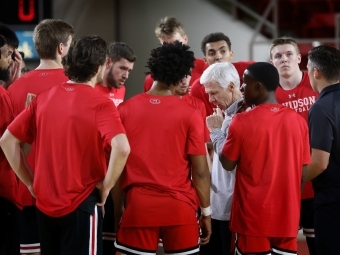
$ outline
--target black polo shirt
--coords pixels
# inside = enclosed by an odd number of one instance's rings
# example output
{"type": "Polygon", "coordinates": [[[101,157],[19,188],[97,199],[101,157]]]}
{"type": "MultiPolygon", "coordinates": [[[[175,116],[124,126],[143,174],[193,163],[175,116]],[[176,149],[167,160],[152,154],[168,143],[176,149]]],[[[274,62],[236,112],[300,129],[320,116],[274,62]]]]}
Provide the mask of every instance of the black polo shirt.
{"type": "Polygon", "coordinates": [[[325,171],[312,180],[315,196],[314,202],[315,206],[340,201],[340,83],[326,87],[322,90],[316,102],[312,106],[309,111],[309,127],[311,148],[318,149],[330,153],[329,163],[325,171]]]}

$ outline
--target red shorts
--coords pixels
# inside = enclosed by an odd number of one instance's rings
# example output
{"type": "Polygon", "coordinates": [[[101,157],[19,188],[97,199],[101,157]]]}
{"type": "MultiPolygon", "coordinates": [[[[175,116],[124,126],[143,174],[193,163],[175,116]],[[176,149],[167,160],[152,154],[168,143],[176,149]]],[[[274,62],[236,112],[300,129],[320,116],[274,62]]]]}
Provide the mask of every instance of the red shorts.
{"type": "Polygon", "coordinates": [[[254,254],[255,253],[261,255],[279,254],[292,255],[297,255],[297,237],[261,237],[249,236],[241,234],[236,234],[236,245],[235,254],[240,255],[254,254]]]}
{"type": "Polygon", "coordinates": [[[177,254],[185,252],[185,254],[199,254],[199,227],[197,223],[192,225],[169,226],[161,227],[120,227],[117,236],[115,244],[116,249],[124,254],[124,253],[133,254],[156,254],[156,252],[160,237],[162,240],[163,246],[165,253],[177,254]]]}

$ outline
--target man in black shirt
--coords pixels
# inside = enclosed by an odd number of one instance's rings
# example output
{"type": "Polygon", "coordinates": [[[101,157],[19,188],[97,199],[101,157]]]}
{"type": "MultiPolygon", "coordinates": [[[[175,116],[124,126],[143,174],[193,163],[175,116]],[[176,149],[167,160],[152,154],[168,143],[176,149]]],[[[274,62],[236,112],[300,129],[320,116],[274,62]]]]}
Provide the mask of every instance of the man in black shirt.
{"type": "Polygon", "coordinates": [[[339,254],[340,248],[340,147],[340,85],[339,81],[340,75],[340,51],[330,46],[322,45],[312,49],[308,55],[308,62],[307,67],[311,85],[314,91],[319,92],[319,97],[316,102],[309,110],[309,118],[310,140],[312,156],[312,162],[304,173],[304,181],[312,180],[313,186],[315,193],[314,203],[315,215],[315,238],[318,254],[339,254]]]}

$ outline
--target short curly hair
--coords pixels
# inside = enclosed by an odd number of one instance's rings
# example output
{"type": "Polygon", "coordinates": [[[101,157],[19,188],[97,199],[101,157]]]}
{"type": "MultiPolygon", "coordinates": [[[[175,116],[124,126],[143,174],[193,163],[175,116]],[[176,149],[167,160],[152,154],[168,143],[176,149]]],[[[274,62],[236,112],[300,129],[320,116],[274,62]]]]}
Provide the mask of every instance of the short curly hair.
{"type": "Polygon", "coordinates": [[[95,76],[98,71],[99,66],[104,65],[106,60],[107,46],[106,42],[101,37],[94,35],[86,35],[88,36],[83,36],[78,39],[73,41],[70,47],[68,54],[63,58],[62,62],[66,76],[73,81],[78,82],[86,82],[90,80],[95,76]]]}
{"type": "Polygon", "coordinates": [[[191,70],[194,66],[194,62],[195,60],[193,51],[189,51],[189,46],[185,45],[180,42],[176,41],[175,43],[168,43],[164,42],[162,46],[159,47],[152,50],[150,58],[148,59],[147,66],[150,70],[147,74],[151,74],[152,78],[157,81],[164,82],[168,86],[172,85],[176,85],[186,76],[191,74],[191,70]]]}

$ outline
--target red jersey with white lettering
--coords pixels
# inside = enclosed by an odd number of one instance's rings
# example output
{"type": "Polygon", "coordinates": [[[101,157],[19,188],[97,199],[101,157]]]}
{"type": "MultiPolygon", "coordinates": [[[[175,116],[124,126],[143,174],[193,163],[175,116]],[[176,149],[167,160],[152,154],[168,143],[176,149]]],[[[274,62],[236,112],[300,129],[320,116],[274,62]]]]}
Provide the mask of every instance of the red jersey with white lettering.
{"type": "MultiPolygon", "coordinates": [[[[21,208],[21,201],[19,196],[17,195],[19,186],[19,180],[14,172],[11,168],[2,150],[0,148],[0,196],[12,202],[17,205],[17,207],[21,208]]],[[[7,92],[1,85],[0,87],[0,110],[1,114],[0,123],[0,136],[2,136],[8,126],[14,118],[12,108],[11,101],[7,92]]]]}
{"type": "MultiPolygon", "coordinates": [[[[205,91],[204,85],[201,84],[199,79],[198,79],[194,81],[191,88],[190,95],[195,97],[199,99],[204,103],[206,110],[206,116],[212,115],[213,113],[213,109],[217,107],[213,104],[209,102],[209,96],[205,91]]],[[[247,61],[245,62],[238,62],[232,63],[235,67],[239,75],[240,79],[240,86],[242,85],[243,81],[243,74],[247,67],[251,64],[256,63],[252,61],[247,61]]],[[[208,67],[207,65],[206,68],[208,67]]]]}
{"type": "Polygon", "coordinates": [[[64,83],[38,95],[28,107],[12,122],[8,128],[11,133],[20,140],[27,143],[36,143],[34,181],[33,185],[36,196],[36,206],[44,213],[52,217],[60,217],[74,211],[89,195],[100,180],[104,179],[107,170],[103,143],[111,143],[112,138],[118,134],[125,133],[117,110],[110,100],[100,95],[90,86],[82,84],[72,84],[64,83]]]}
{"type": "Polygon", "coordinates": [[[206,142],[210,141],[210,133],[207,127],[206,122],[206,112],[204,104],[201,100],[195,97],[191,96],[187,94],[187,95],[181,97],[181,99],[186,101],[191,105],[197,109],[198,109],[203,119],[204,125],[205,140],[206,142]]]}
{"type": "MultiPolygon", "coordinates": [[[[39,69],[33,70],[21,77],[12,84],[8,89],[9,94],[12,101],[14,116],[17,116],[25,109],[27,96],[29,92],[30,93],[36,95],[53,87],[69,80],[69,78],[64,74],[64,70],[61,68],[56,69],[39,69]]],[[[20,181],[18,196],[20,196],[24,206],[30,206],[35,205],[35,200],[25,185],[20,181]]],[[[29,154],[26,159],[28,164],[31,168],[34,173],[35,167],[34,161],[35,153],[35,144],[33,143],[29,154]]]]}
{"type": "Polygon", "coordinates": [[[104,96],[110,99],[114,103],[116,107],[121,103],[124,101],[124,100],[126,89],[124,85],[119,88],[112,88],[106,87],[101,84],[97,84],[95,87],[95,91],[96,90],[104,96]]]}
{"type": "MultiPolygon", "coordinates": [[[[300,83],[294,88],[290,90],[285,90],[279,85],[275,94],[278,102],[294,110],[303,117],[308,124],[308,111],[310,107],[314,104],[318,96],[318,93],[313,91],[310,82],[307,72],[303,72],[303,77],[300,83]]],[[[314,198],[314,193],[311,181],[305,183],[305,185],[301,197],[303,199],[310,198],[314,198]]]]}
{"type": "Polygon", "coordinates": [[[228,136],[222,151],[223,155],[231,161],[237,161],[236,177],[230,222],[230,227],[233,232],[251,236],[276,237],[296,237],[300,216],[300,194],[302,170],[303,165],[310,163],[310,152],[307,123],[303,118],[287,107],[277,104],[262,104],[247,112],[236,114],[231,122],[228,132],[228,136]]]}
{"type": "MultiPolygon", "coordinates": [[[[195,65],[193,69],[192,68],[191,77],[189,90],[189,92],[194,81],[200,77],[205,69],[208,67],[203,59],[196,58],[195,61],[194,65],[195,65]]],[[[150,90],[154,81],[150,74],[146,76],[144,83],[144,92],[146,92],[150,90]]]]}
{"type": "Polygon", "coordinates": [[[162,199],[161,196],[155,196],[151,202],[148,196],[140,195],[138,201],[128,198],[126,209],[124,213],[124,226],[145,226],[147,221],[149,226],[160,226],[181,224],[187,224],[186,217],[166,211],[170,202],[174,210],[177,210],[176,204],[186,203],[196,210],[200,204],[191,179],[191,167],[189,155],[206,155],[203,120],[197,109],[175,96],[156,96],[144,93],[131,98],[119,105],[118,110],[130,144],[131,151],[126,164],[126,170],[122,173],[121,185],[129,198],[134,187],[142,188],[148,194],[159,193],[167,196],[167,199],[162,199]],[[137,211],[128,209],[133,208],[142,203],[149,205],[146,210],[136,216],[137,211]]]}

